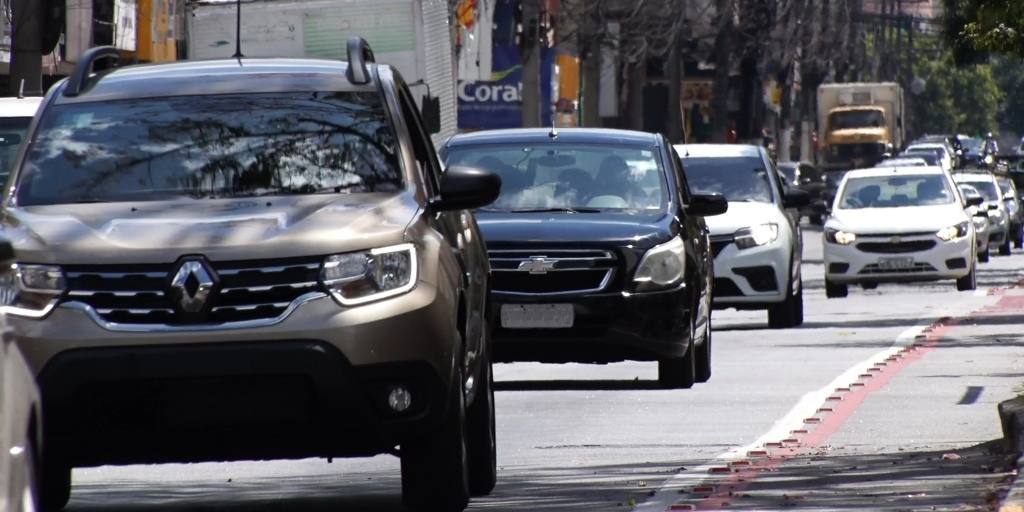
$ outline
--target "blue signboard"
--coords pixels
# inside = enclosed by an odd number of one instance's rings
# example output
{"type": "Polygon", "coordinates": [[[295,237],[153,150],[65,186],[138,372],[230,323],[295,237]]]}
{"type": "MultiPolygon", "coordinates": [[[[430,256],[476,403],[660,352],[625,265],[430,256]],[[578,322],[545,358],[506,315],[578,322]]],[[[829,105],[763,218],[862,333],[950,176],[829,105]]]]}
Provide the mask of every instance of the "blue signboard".
{"type": "MultiPolygon", "coordinates": [[[[471,82],[461,80],[458,85],[458,125],[460,129],[492,129],[522,127],[522,87],[523,69],[518,48],[514,46],[495,46],[493,50],[492,69],[492,80],[471,82]]],[[[553,50],[542,50],[540,85],[540,103],[542,107],[541,123],[545,126],[551,124],[552,110],[552,96],[551,89],[553,66],[553,50]]]]}

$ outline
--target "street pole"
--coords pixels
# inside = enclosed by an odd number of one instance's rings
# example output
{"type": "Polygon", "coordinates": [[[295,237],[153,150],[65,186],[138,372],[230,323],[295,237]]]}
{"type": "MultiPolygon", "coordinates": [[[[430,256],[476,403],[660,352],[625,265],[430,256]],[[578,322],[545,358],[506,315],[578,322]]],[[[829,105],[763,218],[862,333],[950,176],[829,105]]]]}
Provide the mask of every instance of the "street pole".
{"type": "Polygon", "coordinates": [[[12,0],[12,23],[10,76],[9,91],[10,95],[17,95],[24,82],[24,94],[32,96],[42,95],[42,39],[43,3],[38,0],[12,0]]]}
{"type": "Polygon", "coordinates": [[[541,39],[540,28],[540,0],[523,0],[521,4],[523,28],[523,52],[522,59],[523,63],[522,122],[522,127],[540,127],[540,43],[541,39]]]}

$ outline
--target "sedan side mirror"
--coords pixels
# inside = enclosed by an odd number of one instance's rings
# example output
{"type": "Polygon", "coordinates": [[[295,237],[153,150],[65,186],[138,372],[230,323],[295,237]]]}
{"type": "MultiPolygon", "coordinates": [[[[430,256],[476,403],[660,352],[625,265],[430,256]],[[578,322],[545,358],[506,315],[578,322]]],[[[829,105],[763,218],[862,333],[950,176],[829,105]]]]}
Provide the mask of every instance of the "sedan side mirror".
{"type": "Polygon", "coordinates": [[[477,168],[458,166],[454,166],[447,169],[442,177],[440,185],[440,199],[434,203],[434,207],[441,211],[459,210],[479,208],[490,204],[496,200],[500,193],[501,187],[501,178],[497,175],[477,168]]]}
{"type": "Polygon", "coordinates": [[[1003,196],[1003,200],[1006,201],[1012,201],[1016,200],[1016,198],[1012,193],[1008,193],[1003,196]]]}
{"type": "Polygon", "coordinates": [[[728,209],[728,202],[725,197],[719,194],[707,194],[703,195],[694,195],[690,198],[690,202],[686,209],[686,213],[693,216],[704,217],[717,216],[725,213],[728,209]]]}
{"type": "Polygon", "coordinates": [[[980,196],[971,196],[964,199],[966,207],[970,207],[981,206],[984,202],[984,198],[980,196]]]}
{"type": "Polygon", "coordinates": [[[794,208],[801,208],[810,204],[810,195],[805,191],[797,189],[786,191],[783,197],[783,207],[787,209],[794,208]]]}
{"type": "Polygon", "coordinates": [[[987,208],[987,209],[991,211],[998,210],[999,208],[1000,207],[996,204],[989,204],[987,208]]]}

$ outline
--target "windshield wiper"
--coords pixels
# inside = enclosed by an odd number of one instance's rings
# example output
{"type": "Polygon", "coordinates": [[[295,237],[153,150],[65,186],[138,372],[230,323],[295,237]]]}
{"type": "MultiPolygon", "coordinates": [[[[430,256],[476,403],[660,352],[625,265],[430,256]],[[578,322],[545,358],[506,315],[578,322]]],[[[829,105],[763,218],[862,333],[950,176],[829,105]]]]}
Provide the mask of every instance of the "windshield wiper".
{"type": "Polygon", "coordinates": [[[554,207],[552,208],[522,209],[514,209],[509,211],[513,213],[574,213],[601,213],[602,209],[592,208],[584,208],[562,207],[554,207]]]}

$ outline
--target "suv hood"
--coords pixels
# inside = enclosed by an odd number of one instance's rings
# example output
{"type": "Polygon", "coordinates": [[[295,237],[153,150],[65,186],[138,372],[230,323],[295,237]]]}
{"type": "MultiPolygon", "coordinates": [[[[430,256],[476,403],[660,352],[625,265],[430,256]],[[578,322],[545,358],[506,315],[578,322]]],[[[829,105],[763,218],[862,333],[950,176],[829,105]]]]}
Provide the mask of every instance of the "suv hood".
{"type": "Polygon", "coordinates": [[[300,196],[205,200],[153,201],[19,207],[5,209],[3,234],[14,243],[19,260],[41,263],[85,264],[96,263],[170,263],[185,255],[201,254],[213,260],[222,261],[323,255],[401,243],[406,229],[420,209],[410,194],[358,194],[345,196],[300,196]]]}
{"type": "Polygon", "coordinates": [[[965,212],[952,204],[927,206],[891,208],[869,208],[854,210],[835,210],[832,217],[828,222],[828,227],[847,230],[859,234],[893,234],[935,232],[943,228],[969,220],[965,212]]]}
{"type": "Polygon", "coordinates": [[[633,244],[645,249],[668,239],[672,233],[671,227],[672,217],[662,212],[650,214],[594,213],[525,213],[478,211],[476,217],[483,236],[490,249],[534,244],[555,243],[565,246],[580,243],[591,245],[605,243],[609,245],[633,244]]]}
{"type": "Polygon", "coordinates": [[[773,203],[737,202],[729,202],[728,210],[722,215],[710,217],[705,219],[712,236],[733,234],[738,230],[760,224],[775,222],[780,223],[786,222],[781,211],[773,203]]]}

